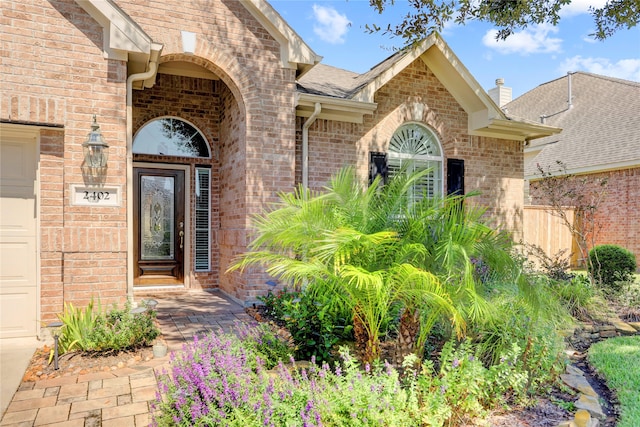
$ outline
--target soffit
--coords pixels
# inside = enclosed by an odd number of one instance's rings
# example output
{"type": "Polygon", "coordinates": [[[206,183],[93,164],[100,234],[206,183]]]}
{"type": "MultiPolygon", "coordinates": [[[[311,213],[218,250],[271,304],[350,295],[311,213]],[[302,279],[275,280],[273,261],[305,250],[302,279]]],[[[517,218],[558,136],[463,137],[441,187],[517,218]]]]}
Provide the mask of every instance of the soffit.
{"type": "Polygon", "coordinates": [[[316,54],[293,29],[288,24],[273,7],[263,0],[239,0],[247,9],[280,44],[281,58],[284,67],[295,69],[297,77],[301,76],[322,60],[322,57],[316,54]]]}
{"type": "MultiPolygon", "coordinates": [[[[110,0],[75,0],[79,5],[103,27],[103,50],[105,58],[120,60],[128,62],[127,70],[129,75],[147,71],[149,62],[157,62],[163,46],[152,41],[151,37],[144,32],[129,16],[110,0]]],[[[155,82],[155,75],[143,82],[137,83],[141,87],[151,87],[155,82]]]]}

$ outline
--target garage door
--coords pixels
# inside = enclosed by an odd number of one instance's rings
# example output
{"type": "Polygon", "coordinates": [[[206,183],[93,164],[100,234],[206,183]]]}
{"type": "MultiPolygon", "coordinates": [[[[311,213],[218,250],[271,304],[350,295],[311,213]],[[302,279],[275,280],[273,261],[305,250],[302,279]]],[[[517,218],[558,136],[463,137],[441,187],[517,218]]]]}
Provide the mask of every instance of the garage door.
{"type": "Polygon", "coordinates": [[[0,136],[0,338],[7,338],[36,336],[39,327],[37,319],[37,293],[36,226],[37,208],[35,195],[36,183],[36,167],[37,163],[35,138],[12,137],[3,132],[0,136]]]}

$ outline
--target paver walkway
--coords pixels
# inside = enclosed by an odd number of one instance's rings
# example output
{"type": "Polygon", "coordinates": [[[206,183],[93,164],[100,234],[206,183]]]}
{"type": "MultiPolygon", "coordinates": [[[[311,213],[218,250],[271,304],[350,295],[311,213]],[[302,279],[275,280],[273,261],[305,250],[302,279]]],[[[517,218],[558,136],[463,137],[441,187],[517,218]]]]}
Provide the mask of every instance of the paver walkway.
{"type": "MultiPolygon", "coordinates": [[[[110,427],[132,427],[149,426],[151,405],[156,399],[157,375],[168,368],[169,355],[127,368],[112,371],[70,376],[34,382],[21,382],[1,421],[0,426],[15,426],[110,427]]],[[[153,296],[159,303],[157,307],[158,319],[163,336],[169,345],[169,351],[179,351],[184,343],[192,340],[193,336],[222,329],[228,332],[236,321],[253,322],[252,318],[245,313],[244,308],[217,291],[191,291],[170,295],[153,296]]]]}

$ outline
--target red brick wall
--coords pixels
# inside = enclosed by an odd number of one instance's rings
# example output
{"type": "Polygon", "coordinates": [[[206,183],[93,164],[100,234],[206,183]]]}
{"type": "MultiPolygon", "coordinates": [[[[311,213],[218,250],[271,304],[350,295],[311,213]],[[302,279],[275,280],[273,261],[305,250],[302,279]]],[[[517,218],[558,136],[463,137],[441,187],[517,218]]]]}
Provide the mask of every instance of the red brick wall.
{"type": "Polygon", "coordinates": [[[161,62],[176,60],[192,62],[209,70],[221,79],[220,97],[220,230],[215,236],[220,249],[219,286],[232,297],[241,300],[253,300],[261,291],[267,276],[260,270],[248,270],[243,273],[224,274],[234,257],[244,251],[249,240],[250,216],[262,210],[266,203],[274,200],[277,192],[291,190],[294,185],[294,163],[295,149],[294,134],[295,112],[294,104],[295,82],[295,70],[281,68],[280,45],[245,8],[242,3],[235,0],[211,0],[204,9],[199,0],[187,1],[143,2],[137,0],[119,0],[118,5],[142,27],[154,40],[164,45],[161,62]],[[188,56],[182,53],[180,30],[198,32],[195,55],[188,56]],[[199,24],[194,25],[194,16],[199,24]]]}
{"type": "MultiPolygon", "coordinates": [[[[603,179],[607,181],[604,198],[599,206],[596,214],[595,221],[601,227],[597,233],[595,244],[613,244],[621,246],[634,253],[638,262],[640,262],[640,167],[586,175],[578,175],[575,179],[587,179],[585,185],[595,185],[603,179]]],[[[531,185],[532,204],[544,204],[544,197],[531,185]]]]}
{"type": "MultiPolygon", "coordinates": [[[[322,188],[333,174],[346,164],[356,164],[362,180],[368,179],[369,151],[387,152],[390,138],[400,125],[409,122],[418,122],[430,128],[438,137],[444,152],[444,171],[443,178],[446,186],[446,158],[464,159],[465,163],[465,189],[467,193],[477,189],[482,194],[473,199],[474,203],[488,208],[487,214],[496,220],[497,225],[514,233],[514,239],[519,240],[522,234],[522,213],[523,163],[522,142],[470,136],[467,129],[467,114],[421,60],[417,60],[378,91],[374,99],[378,106],[374,114],[366,116],[363,124],[353,124],[322,120],[314,121],[309,130],[309,187],[317,189],[322,188]]],[[[302,125],[306,119],[297,118],[297,180],[301,181],[301,155],[302,125]]]]}
{"type": "Polygon", "coordinates": [[[34,0],[2,1],[2,24],[0,28],[3,60],[0,65],[3,100],[0,104],[0,118],[7,120],[34,122],[64,125],[64,130],[42,131],[40,139],[40,240],[41,322],[51,321],[62,310],[65,299],[83,307],[94,296],[106,304],[125,301],[126,293],[126,177],[125,171],[126,135],[124,102],[125,96],[126,63],[104,59],[102,49],[102,28],[72,0],[54,0],[43,2],[34,0]],[[107,185],[121,186],[123,199],[120,207],[101,207],[73,206],[70,201],[72,185],[86,185],[81,166],[83,161],[82,144],[91,128],[92,114],[97,116],[103,135],[110,146],[107,185]]]}
{"type": "MultiPolygon", "coordinates": [[[[73,0],[9,0],[2,3],[0,34],[3,60],[0,64],[3,98],[0,108],[1,119],[63,125],[62,131],[43,131],[41,138],[40,250],[41,318],[48,322],[63,309],[63,300],[84,306],[93,295],[100,297],[103,304],[123,303],[127,296],[127,271],[126,92],[127,62],[105,59],[103,52],[103,28],[73,0]],[[89,131],[93,113],[97,116],[103,135],[110,146],[106,185],[120,187],[121,204],[117,207],[87,207],[71,205],[71,186],[86,184],[81,169],[83,158],[81,145],[89,131]]],[[[160,92],[171,78],[158,75],[158,88],[136,91],[135,128],[158,115],[175,115],[189,120],[201,129],[214,147],[212,193],[220,196],[212,204],[212,273],[192,275],[192,283],[197,286],[218,286],[237,299],[250,300],[258,294],[266,279],[262,270],[224,274],[232,259],[246,248],[250,214],[257,212],[280,191],[292,190],[294,181],[295,70],[281,67],[280,46],[240,3],[234,0],[211,0],[204,9],[200,1],[162,1],[116,0],[117,5],[163,48],[161,62],[187,61],[208,69],[220,78],[206,95],[205,81],[196,79],[170,83],[167,93],[160,92]],[[180,30],[198,32],[196,54],[188,56],[182,53],[180,30]],[[176,104],[167,94],[183,96],[176,104]],[[183,103],[191,94],[190,105],[183,103]]],[[[143,156],[137,160],[162,160],[143,156]]]]}

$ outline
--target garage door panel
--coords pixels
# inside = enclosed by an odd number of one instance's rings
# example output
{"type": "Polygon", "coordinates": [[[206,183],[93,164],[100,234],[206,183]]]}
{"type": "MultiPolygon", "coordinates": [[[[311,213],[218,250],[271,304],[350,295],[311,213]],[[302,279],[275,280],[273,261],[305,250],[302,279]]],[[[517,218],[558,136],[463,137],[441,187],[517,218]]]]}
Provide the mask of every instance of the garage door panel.
{"type": "Polygon", "coordinates": [[[24,180],[32,182],[35,178],[35,144],[30,141],[3,141],[1,150],[0,165],[2,177],[2,182],[3,186],[20,186],[25,184],[24,180]]]}
{"type": "Polygon", "coordinates": [[[2,308],[0,316],[0,337],[5,338],[13,338],[31,336],[35,336],[39,328],[36,311],[36,307],[34,303],[37,297],[37,290],[35,286],[31,287],[3,287],[0,292],[0,303],[2,308]]]}
{"type": "Polygon", "coordinates": [[[36,273],[30,260],[34,258],[35,252],[35,239],[33,238],[27,240],[18,238],[5,238],[0,244],[0,285],[3,289],[6,286],[36,286],[36,273]]]}
{"type": "Polygon", "coordinates": [[[35,138],[3,138],[0,142],[0,338],[6,338],[35,336],[39,329],[37,307],[38,290],[37,279],[37,210],[36,198],[37,162],[35,138]]]}
{"type": "Polygon", "coordinates": [[[35,200],[33,198],[23,198],[13,195],[9,195],[3,190],[0,194],[0,232],[4,237],[21,236],[35,236],[36,232],[35,228],[36,226],[35,200]]]}

